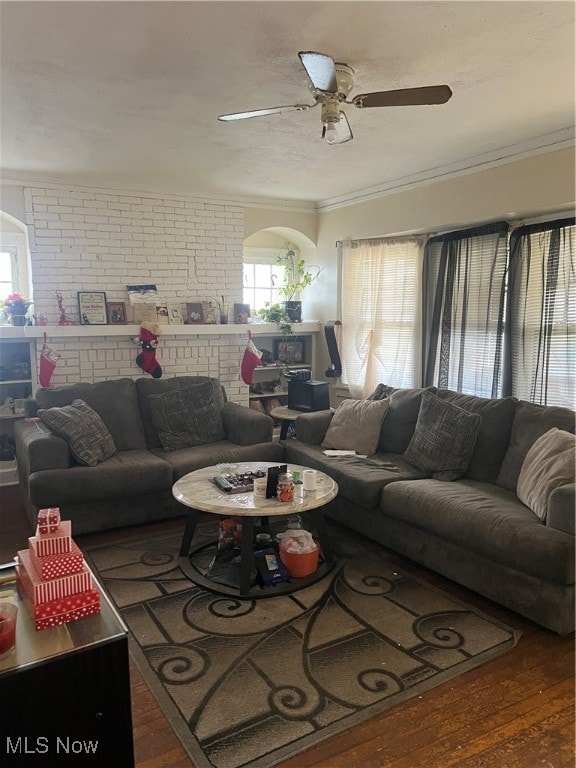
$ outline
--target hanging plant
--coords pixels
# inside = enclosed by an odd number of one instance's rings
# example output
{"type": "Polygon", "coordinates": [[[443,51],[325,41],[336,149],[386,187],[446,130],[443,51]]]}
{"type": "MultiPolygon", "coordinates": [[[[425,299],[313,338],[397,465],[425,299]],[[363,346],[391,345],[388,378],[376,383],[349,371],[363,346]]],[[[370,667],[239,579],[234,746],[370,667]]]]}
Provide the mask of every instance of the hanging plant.
{"type": "Polygon", "coordinates": [[[285,337],[292,333],[292,325],[284,307],[280,303],[270,304],[268,301],[263,308],[257,311],[257,315],[265,322],[275,323],[280,331],[284,334],[285,337]]]}

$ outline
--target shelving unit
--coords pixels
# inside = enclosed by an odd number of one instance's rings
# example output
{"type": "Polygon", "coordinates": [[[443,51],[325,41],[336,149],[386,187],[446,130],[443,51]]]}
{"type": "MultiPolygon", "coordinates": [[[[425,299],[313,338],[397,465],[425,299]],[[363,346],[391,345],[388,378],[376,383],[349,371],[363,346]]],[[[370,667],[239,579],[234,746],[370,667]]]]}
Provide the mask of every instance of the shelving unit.
{"type": "Polygon", "coordinates": [[[14,406],[9,405],[11,399],[15,401],[24,401],[33,395],[36,389],[36,363],[34,343],[28,340],[2,338],[0,342],[0,433],[13,437],[13,424],[15,420],[24,417],[24,408],[14,410],[14,406]]]}

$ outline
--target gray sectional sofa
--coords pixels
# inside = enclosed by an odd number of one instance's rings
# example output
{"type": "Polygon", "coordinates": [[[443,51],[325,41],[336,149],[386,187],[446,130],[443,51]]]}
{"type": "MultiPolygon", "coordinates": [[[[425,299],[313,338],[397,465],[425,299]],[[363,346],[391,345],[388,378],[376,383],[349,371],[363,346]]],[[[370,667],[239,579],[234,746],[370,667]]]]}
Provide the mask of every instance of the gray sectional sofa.
{"type": "Polygon", "coordinates": [[[37,390],[35,401],[28,403],[28,416],[35,417],[39,409],[62,408],[79,399],[88,404],[101,418],[112,437],[116,448],[114,455],[94,466],[81,466],[74,460],[67,441],[49,430],[42,421],[28,422],[24,420],[17,422],[15,432],[19,477],[31,523],[35,525],[38,508],[60,507],[63,519],[71,519],[74,535],[159,520],[183,514],[185,510],[172,496],[171,489],[174,482],[187,472],[222,462],[254,461],[282,461],[284,453],[283,447],[272,441],[273,422],[270,417],[228,401],[224,390],[216,380],[205,377],[178,377],[167,379],[141,378],[134,380],[127,378],[93,383],[81,383],[37,390]],[[209,383],[222,391],[218,440],[166,451],[151,411],[151,397],[187,394],[209,383]]]}
{"type": "Polygon", "coordinates": [[[328,516],[375,541],[430,568],[562,635],[574,630],[574,536],[575,488],[573,480],[554,490],[547,501],[548,513],[544,523],[515,493],[522,465],[531,446],[553,427],[574,434],[574,412],[566,408],[540,406],[510,398],[492,400],[429,388],[436,396],[481,417],[475,448],[465,475],[451,482],[440,480],[406,461],[405,454],[414,434],[424,389],[396,390],[389,397],[389,409],[382,423],[377,453],[364,459],[354,456],[327,457],[321,447],[334,414],[327,411],[305,414],[296,420],[296,437],[285,442],[286,461],[314,467],[331,475],[339,484],[339,496],[326,507],[328,516]]]}
{"type": "MultiPolygon", "coordinates": [[[[150,407],[155,397],[183,393],[191,386],[216,380],[200,377],[179,377],[171,379],[125,379],[39,390],[31,410],[63,407],[80,398],[99,414],[113,438],[117,453],[94,466],[78,466],[65,440],[50,432],[43,423],[19,421],[16,425],[17,464],[30,518],[34,525],[38,508],[59,506],[64,519],[70,519],[77,534],[175,517],[184,511],[170,493],[174,481],[189,471],[218,463],[254,460],[297,463],[325,471],[339,483],[339,494],[325,509],[330,517],[373,540],[432,569],[562,635],[574,630],[574,537],[575,487],[573,478],[557,487],[546,500],[547,512],[545,522],[517,497],[518,481],[525,458],[536,440],[553,428],[574,434],[574,412],[564,408],[538,406],[512,398],[491,400],[433,388],[381,391],[388,403],[386,415],[376,431],[377,450],[365,458],[354,456],[327,457],[321,447],[335,414],[329,411],[304,414],[296,420],[296,437],[281,444],[272,441],[272,419],[262,414],[226,401],[222,390],[220,438],[203,444],[167,450],[150,407]],[[425,390],[469,414],[476,414],[477,435],[466,471],[454,481],[439,480],[415,464],[411,450],[425,390]]],[[[194,412],[194,408],[177,401],[176,416],[194,412]]]]}

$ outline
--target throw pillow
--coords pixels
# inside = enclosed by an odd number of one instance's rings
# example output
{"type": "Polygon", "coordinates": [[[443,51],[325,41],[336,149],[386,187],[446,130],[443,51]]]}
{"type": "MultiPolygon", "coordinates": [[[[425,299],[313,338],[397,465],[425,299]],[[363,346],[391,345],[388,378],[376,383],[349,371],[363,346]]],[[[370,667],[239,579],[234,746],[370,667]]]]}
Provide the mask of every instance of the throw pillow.
{"type": "Polygon", "coordinates": [[[353,450],[359,454],[373,455],[376,451],[380,435],[381,426],[388,410],[389,405],[387,400],[374,401],[347,399],[342,402],[335,412],[325,435],[322,447],[326,449],[347,450],[353,450]]]}
{"type": "Polygon", "coordinates": [[[94,466],[116,454],[116,446],[110,433],[99,415],[87,403],[80,399],[75,399],[71,405],[38,410],[38,416],[49,428],[53,432],[67,441],[71,452],[74,457],[81,465],[94,466]]]}
{"type": "Polygon", "coordinates": [[[160,394],[150,395],[148,399],[153,423],[158,430],[159,438],[164,450],[169,451],[223,440],[225,436],[222,419],[222,405],[217,398],[214,381],[209,380],[178,389],[170,390],[160,394]]]}
{"type": "Polygon", "coordinates": [[[372,401],[381,400],[385,399],[398,390],[393,387],[379,383],[374,390],[366,399],[372,401]]]}
{"type": "Polygon", "coordinates": [[[576,436],[557,428],[553,428],[537,439],[529,450],[522,465],[517,485],[517,497],[536,514],[542,521],[546,521],[548,509],[548,502],[551,494],[555,489],[565,485],[571,484],[575,482],[576,436]]]}
{"type": "Polygon", "coordinates": [[[466,472],[474,449],[481,418],[479,414],[469,413],[461,408],[439,398],[430,392],[424,391],[414,434],[404,454],[404,459],[409,463],[427,472],[431,472],[434,479],[448,481],[455,480],[466,472]]]}

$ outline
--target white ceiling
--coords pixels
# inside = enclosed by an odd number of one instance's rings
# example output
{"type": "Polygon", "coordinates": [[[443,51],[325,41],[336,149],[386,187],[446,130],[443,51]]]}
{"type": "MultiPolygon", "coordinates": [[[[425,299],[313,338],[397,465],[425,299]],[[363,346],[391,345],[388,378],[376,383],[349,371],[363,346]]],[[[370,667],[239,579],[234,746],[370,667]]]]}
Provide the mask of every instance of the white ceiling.
{"type": "Polygon", "coordinates": [[[52,182],[231,199],[261,199],[327,202],[361,197],[362,191],[383,189],[547,147],[565,146],[573,141],[575,105],[574,2],[426,2],[166,2],[3,2],[0,6],[1,42],[1,165],[3,178],[52,182]],[[352,96],[363,92],[448,83],[454,95],[447,105],[372,109],[345,108],[355,140],[331,147],[320,139],[320,109],[225,123],[216,120],[219,114],[303,102],[311,103],[307,76],[297,57],[298,50],[318,50],[352,66],[357,74],[352,96]]]}

